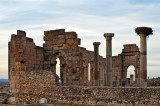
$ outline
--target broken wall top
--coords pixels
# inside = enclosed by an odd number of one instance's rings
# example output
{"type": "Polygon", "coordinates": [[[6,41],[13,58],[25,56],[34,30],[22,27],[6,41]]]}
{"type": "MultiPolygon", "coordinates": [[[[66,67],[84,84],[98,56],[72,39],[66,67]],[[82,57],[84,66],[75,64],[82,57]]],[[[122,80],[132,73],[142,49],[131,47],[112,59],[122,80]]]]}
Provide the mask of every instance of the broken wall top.
{"type": "Polygon", "coordinates": [[[44,40],[45,42],[43,46],[44,46],[45,50],[50,51],[52,51],[58,49],[66,49],[79,47],[77,46],[80,45],[81,41],[79,37],[78,39],[77,36],[76,32],[65,32],[65,30],[63,29],[56,29],[58,30],[54,30],[44,31],[44,36],[45,34],[44,40]]]}
{"type": "Polygon", "coordinates": [[[139,52],[139,49],[137,45],[135,44],[125,44],[124,47],[124,49],[122,49],[122,53],[128,53],[135,52],[139,52]]]}

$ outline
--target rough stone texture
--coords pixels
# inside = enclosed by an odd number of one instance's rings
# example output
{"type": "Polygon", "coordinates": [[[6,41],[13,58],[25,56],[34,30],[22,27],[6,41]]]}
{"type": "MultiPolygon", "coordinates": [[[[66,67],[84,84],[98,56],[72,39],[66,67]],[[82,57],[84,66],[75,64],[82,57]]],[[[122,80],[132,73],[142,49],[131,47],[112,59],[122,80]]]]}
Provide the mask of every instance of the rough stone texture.
{"type": "Polygon", "coordinates": [[[16,104],[16,97],[9,97],[8,102],[8,104],[16,104]]]}
{"type": "Polygon", "coordinates": [[[0,88],[0,105],[7,103],[9,97],[9,93],[7,88],[0,88]]]}
{"type": "Polygon", "coordinates": [[[43,98],[48,98],[52,97],[52,93],[54,88],[56,87],[54,86],[58,86],[58,79],[57,75],[52,73],[53,72],[49,72],[44,70],[43,71],[33,72],[26,72],[22,71],[20,74],[20,81],[19,79],[20,88],[17,96],[17,98],[18,96],[17,101],[22,101],[26,103],[39,103],[40,99],[43,98]],[[32,95],[38,95],[34,98],[30,97],[30,93],[32,95]],[[18,94],[23,93],[27,94],[29,95],[25,95],[23,96],[18,94]],[[25,100],[25,101],[22,100],[26,99],[25,100]]]}
{"type": "MultiPolygon", "coordinates": [[[[120,88],[116,88],[98,87],[55,87],[53,92],[52,94],[52,98],[50,98],[46,99],[49,100],[49,103],[53,102],[62,103],[68,103],[82,105],[97,105],[116,106],[140,106],[138,105],[145,106],[158,106],[160,101],[160,88],[120,88]]],[[[21,97],[25,96],[26,95],[30,95],[31,98],[35,98],[38,96],[34,94],[22,93],[21,92],[21,97]]],[[[27,98],[23,98],[24,102],[26,99],[27,98]]],[[[33,100],[32,102],[34,102],[33,100]]]]}

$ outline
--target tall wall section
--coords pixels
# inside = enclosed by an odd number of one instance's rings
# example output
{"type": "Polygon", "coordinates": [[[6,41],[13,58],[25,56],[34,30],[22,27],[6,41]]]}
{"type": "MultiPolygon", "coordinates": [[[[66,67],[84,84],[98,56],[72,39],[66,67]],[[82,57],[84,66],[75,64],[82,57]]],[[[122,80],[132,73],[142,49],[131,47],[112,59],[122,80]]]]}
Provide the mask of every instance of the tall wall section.
{"type": "Polygon", "coordinates": [[[22,71],[32,71],[41,70],[43,67],[43,57],[44,59],[43,52],[43,48],[41,47],[36,46],[32,38],[30,38],[26,37],[26,32],[18,30],[17,33],[18,34],[13,34],[11,37],[11,41],[9,43],[9,67],[10,85],[10,91],[13,92],[18,92],[18,91],[20,87],[19,83],[20,73],[22,71]]]}
{"type": "Polygon", "coordinates": [[[113,84],[111,84],[115,87],[123,85],[122,84],[122,79],[123,81],[122,74],[123,74],[122,69],[123,65],[122,60],[122,56],[112,56],[112,78],[113,84]]]}

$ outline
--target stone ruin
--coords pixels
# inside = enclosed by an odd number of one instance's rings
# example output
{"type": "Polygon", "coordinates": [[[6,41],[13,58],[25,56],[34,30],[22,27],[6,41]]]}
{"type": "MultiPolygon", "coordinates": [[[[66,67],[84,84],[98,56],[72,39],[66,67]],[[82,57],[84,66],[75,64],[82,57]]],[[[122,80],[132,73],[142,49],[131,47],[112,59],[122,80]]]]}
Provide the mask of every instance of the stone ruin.
{"type": "Polygon", "coordinates": [[[99,55],[99,48],[100,42],[93,42],[94,51],[90,51],[83,47],[80,47],[81,41],[78,37],[76,32],[67,32],[63,29],[44,31],[44,42],[43,47],[36,46],[32,38],[26,37],[26,32],[19,30],[18,29],[17,34],[11,34],[11,40],[8,44],[9,52],[9,68],[10,92],[16,93],[21,91],[28,92],[28,91],[24,89],[28,87],[38,90],[34,92],[40,92],[41,88],[45,88],[41,91],[44,92],[47,86],[50,89],[55,86],[98,86],[119,87],[123,87],[128,86],[128,83],[130,83],[129,86],[142,87],[146,87],[147,74],[146,41],[146,37],[151,33],[144,33],[149,28],[145,27],[141,27],[136,30],[137,34],[139,34],[140,38],[140,50],[136,44],[130,44],[124,45],[124,47],[121,54],[119,54],[116,56],[112,56],[112,37],[114,37],[114,33],[105,33],[104,36],[106,40],[106,58],[99,55]],[[127,75],[127,68],[132,64],[135,68],[135,81],[133,81],[133,75],[130,76],[130,82],[128,82],[127,75]],[[56,73],[56,66],[58,57],[60,61],[60,78],[56,73]],[[89,74],[90,72],[90,80],[88,80],[89,74]]]}

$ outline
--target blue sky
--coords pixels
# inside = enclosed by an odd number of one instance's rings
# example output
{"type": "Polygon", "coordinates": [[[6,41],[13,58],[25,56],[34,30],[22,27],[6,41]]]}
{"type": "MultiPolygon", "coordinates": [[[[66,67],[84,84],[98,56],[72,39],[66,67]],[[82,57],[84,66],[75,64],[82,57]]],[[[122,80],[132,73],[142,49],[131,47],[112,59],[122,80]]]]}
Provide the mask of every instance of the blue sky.
{"type": "Polygon", "coordinates": [[[101,42],[100,49],[100,55],[105,56],[105,40],[103,36],[104,33],[115,33],[115,37],[113,39],[113,55],[120,54],[124,44],[136,43],[139,47],[139,38],[134,31],[135,27],[143,26],[152,27],[154,32],[153,36],[152,36],[147,40],[148,46],[147,50],[148,52],[148,76],[152,77],[156,77],[160,76],[160,51],[159,47],[160,43],[160,36],[159,38],[160,30],[160,0],[97,0],[1,0],[0,3],[0,56],[0,78],[7,78],[8,62],[8,42],[10,39],[10,35],[16,33],[16,30],[24,30],[27,32],[27,36],[33,38],[36,45],[42,46],[43,40],[43,32],[46,30],[56,29],[60,28],[64,28],[68,31],[77,31],[78,35],[82,42],[81,46],[85,47],[89,50],[93,50],[93,42],[97,41],[101,42]]]}

